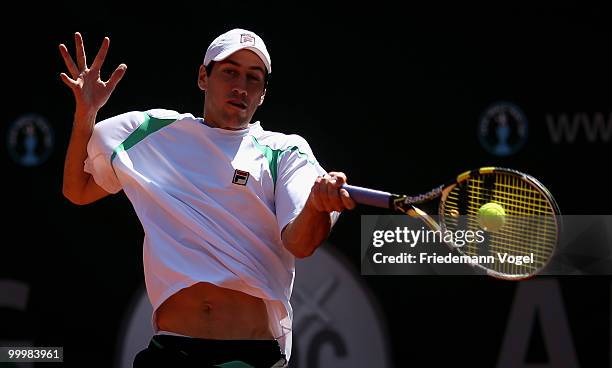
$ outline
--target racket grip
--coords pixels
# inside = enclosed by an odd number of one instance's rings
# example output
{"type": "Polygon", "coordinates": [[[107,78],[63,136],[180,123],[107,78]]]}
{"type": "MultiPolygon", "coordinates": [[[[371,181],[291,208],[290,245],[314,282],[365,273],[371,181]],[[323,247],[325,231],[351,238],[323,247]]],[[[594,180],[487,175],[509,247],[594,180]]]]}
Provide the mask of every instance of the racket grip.
{"type": "Polygon", "coordinates": [[[345,184],[341,187],[346,190],[349,194],[353,200],[360,204],[384,208],[390,208],[390,203],[392,194],[388,192],[381,191],[345,184]]]}

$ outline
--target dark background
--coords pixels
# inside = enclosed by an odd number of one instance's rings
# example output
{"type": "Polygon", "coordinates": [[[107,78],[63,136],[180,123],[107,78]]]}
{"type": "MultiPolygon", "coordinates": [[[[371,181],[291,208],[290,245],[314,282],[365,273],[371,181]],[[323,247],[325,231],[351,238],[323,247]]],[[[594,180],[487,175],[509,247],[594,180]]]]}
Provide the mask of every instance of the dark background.
{"type": "MultiPolygon", "coordinates": [[[[57,46],[63,42],[74,53],[73,32],[81,31],[90,63],[104,35],[112,38],[103,73],[107,78],[119,62],[128,64],[127,74],[97,118],[101,119],[127,111],[165,108],[201,115],[203,97],[196,84],[197,71],[209,43],[219,34],[236,26],[253,30],[265,40],[275,68],[266,101],[256,115],[266,129],[299,134],[308,140],[323,168],[347,172],[350,183],[398,192],[421,193],[467,169],[490,165],[510,167],[533,174],[554,193],[564,214],[607,214],[612,203],[606,189],[611,155],[609,139],[591,142],[579,133],[573,142],[552,143],[546,123],[546,114],[604,113],[607,123],[612,109],[611,14],[606,8],[553,2],[527,6],[509,2],[473,7],[419,6],[374,2],[369,4],[317,2],[281,6],[255,2],[220,5],[206,2],[132,4],[108,1],[87,5],[67,2],[40,7],[23,1],[3,11],[6,21],[1,24],[3,105],[2,137],[6,137],[11,122],[31,111],[46,117],[55,132],[55,150],[43,165],[28,169],[14,163],[4,147],[1,158],[5,212],[0,257],[0,277],[21,280],[31,285],[26,312],[0,307],[0,339],[33,340],[39,346],[65,346],[75,361],[87,361],[89,366],[112,366],[119,324],[132,293],[142,284],[142,228],[123,193],[82,208],[72,205],[61,194],[63,160],[70,132],[74,104],[71,93],[58,78],[64,67],[57,46]],[[510,101],[522,109],[529,123],[529,137],[522,150],[508,157],[493,156],[480,145],[477,133],[479,120],[486,108],[497,101],[510,101]]],[[[386,316],[393,362],[398,367],[455,363],[486,367],[496,365],[504,329],[480,329],[488,324],[505,327],[516,283],[473,277],[361,277],[376,296],[386,316]],[[420,316],[417,324],[407,316],[420,316]]],[[[578,358],[582,367],[610,366],[610,276],[558,277],[578,358]]],[[[363,207],[342,216],[329,240],[359,268],[359,215],[381,212],[363,207]]],[[[529,362],[548,362],[537,327],[533,334],[529,362]]]]}

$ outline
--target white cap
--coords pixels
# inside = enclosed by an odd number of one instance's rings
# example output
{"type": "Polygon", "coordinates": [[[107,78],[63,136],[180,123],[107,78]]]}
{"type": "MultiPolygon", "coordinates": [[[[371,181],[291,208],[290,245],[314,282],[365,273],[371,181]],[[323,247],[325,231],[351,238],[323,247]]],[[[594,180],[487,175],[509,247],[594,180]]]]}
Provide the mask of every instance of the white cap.
{"type": "Polygon", "coordinates": [[[271,62],[269,54],[263,41],[260,37],[253,32],[242,29],[233,29],[219,36],[211,43],[206,52],[203,63],[206,67],[212,61],[219,61],[224,59],[239,50],[246,49],[253,51],[259,56],[265,65],[268,73],[271,73],[271,62]]]}

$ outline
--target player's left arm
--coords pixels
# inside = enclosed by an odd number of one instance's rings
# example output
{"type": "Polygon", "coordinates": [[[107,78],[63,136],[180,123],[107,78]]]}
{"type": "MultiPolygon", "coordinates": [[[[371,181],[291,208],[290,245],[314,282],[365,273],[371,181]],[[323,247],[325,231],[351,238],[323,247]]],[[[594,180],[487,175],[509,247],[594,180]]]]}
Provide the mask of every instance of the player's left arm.
{"type": "Polygon", "coordinates": [[[310,256],[319,247],[329,234],[333,221],[333,211],[340,212],[346,209],[353,209],[356,204],[350,197],[347,191],[340,188],[347,180],[346,175],[341,172],[330,172],[328,175],[317,177],[312,187],[306,203],[300,213],[282,231],[282,240],[285,247],[288,250],[297,258],[302,258],[310,256]]]}

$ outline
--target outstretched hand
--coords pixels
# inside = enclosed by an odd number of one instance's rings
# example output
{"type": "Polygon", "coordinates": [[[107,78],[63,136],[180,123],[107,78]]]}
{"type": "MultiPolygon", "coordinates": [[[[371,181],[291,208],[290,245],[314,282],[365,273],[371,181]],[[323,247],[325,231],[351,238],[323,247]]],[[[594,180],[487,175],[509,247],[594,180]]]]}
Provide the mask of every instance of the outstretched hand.
{"type": "Polygon", "coordinates": [[[78,31],[75,35],[76,52],[77,60],[76,64],[64,44],[59,44],[59,49],[70,75],[69,77],[65,72],[60,74],[62,81],[73,91],[76,102],[76,107],[77,113],[88,114],[95,114],[108,100],[117,85],[124,75],[127,68],[126,64],[120,64],[114,71],[108,81],[101,81],[100,72],[108,51],[110,41],[108,37],[105,37],[99,50],[90,68],[87,64],[82,35],[78,31]]]}

